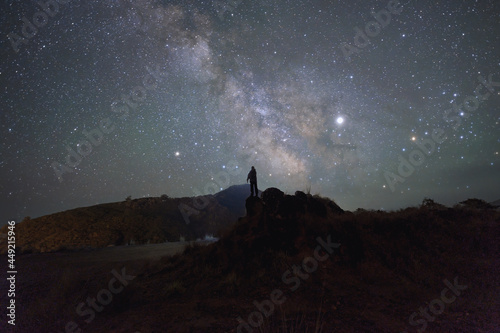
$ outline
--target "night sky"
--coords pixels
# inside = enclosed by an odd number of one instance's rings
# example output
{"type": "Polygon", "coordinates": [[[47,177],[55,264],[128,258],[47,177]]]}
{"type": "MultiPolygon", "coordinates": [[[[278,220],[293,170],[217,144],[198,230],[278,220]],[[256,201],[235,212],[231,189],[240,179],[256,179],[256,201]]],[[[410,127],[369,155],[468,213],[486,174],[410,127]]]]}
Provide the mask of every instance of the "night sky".
{"type": "Polygon", "coordinates": [[[230,185],[243,184],[252,164],[257,168],[259,188],[276,187],[291,194],[300,190],[331,197],[344,209],[396,209],[419,204],[425,196],[448,205],[473,197],[491,201],[500,199],[500,1],[364,1],[285,1],[271,0],[195,1],[112,0],[98,1],[43,1],[47,7],[32,1],[3,1],[1,5],[0,128],[1,224],[28,216],[34,217],[82,206],[164,194],[177,197],[214,193],[230,185]]]}

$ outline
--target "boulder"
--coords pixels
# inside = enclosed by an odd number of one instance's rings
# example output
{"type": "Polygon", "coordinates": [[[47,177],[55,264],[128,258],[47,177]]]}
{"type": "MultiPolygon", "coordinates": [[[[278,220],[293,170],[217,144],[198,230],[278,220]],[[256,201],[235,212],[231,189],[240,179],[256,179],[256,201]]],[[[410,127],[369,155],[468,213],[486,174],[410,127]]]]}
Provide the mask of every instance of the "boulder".
{"type": "Polygon", "coordinates": [[[276,212],[280,202],[283,198],[284,196],[284,192],[276,188],[271,187],[265,190],[262,194],[262,200],[266,206],[266,210],[270,212],[276,212]]]}
{"type": "Polygon", "coordinates": [[[307,202],[307,196],[304,192],[300,191],[296,191],[295,194],[296,198],[305,203],[307,202]]]}
{"type": "Polygon", "coordinates": [[[257,197],[253,196],[251,196],[246,199],[245,205],[247,214],[247,216],[251,217],[259,214],[262,213],[263,209],[263,204],[261,199],[257,197]]]}

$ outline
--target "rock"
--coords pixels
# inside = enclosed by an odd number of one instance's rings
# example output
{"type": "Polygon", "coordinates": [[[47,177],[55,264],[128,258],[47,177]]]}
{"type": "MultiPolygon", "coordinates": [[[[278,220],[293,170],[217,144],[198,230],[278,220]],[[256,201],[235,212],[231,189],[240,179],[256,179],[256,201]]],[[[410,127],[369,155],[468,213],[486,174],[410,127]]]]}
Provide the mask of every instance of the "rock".
{"type": "Polygon", "coordinates": [[[262,199],[265,205],[267,210],[271,212],[275,212],[277,210],[279,203],[283,198],[284,196],[284,192],[276,188],[267,188],[262,194],[262,199]]]}
{"type": "Polygon", "coordinates": [[[262,200],[257,197],[251,196],[246,199],[245,207],[246,207],[247,216],[251,217],[256,215],[262,213],[263,209],[263,205],[262,200]]]}
{"type": "Polygon", "coordinates": [[[327,213],[327,210],[323,202],[322,203],[319,199],[312,197],[309,198],[308,208],[309,212],[315,215],[321,216],[322,217],[326,217],[327,213]]]}
{"type": "Polygon", "coordinates": [[[339,214],[343,214],[346,212],[343,209],[334,202],[332,201],[331,200],[328,204],[328,205],[332,212],[339,214]]]}
{"type": "Polygon", "coordinates": [[[296,191],[295,194],[296,197],[301,201],[305,203],[306,201],[307,203],[307,196],[304,192],[300,191],[296,191]]]}

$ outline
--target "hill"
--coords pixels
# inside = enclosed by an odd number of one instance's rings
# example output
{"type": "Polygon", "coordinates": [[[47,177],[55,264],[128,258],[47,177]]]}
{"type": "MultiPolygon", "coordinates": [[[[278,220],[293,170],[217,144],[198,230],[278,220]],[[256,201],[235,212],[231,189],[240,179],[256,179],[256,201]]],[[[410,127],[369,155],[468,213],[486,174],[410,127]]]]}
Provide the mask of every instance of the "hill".
{"type": "MultiPolygon", "coordinates": [[[[234,214],[238,216],[243,216],[246,214],[245,205],[244,203],[250,192],[250,184],[243,184],[241,185],[234,185],[225,190],[222,191],[215,194],[215,198],[219,203],[227,208],[234,214]]],[[[259,189],[259,196],[262,192],[259,189]]]]}
{"type": "Polygon", "coordinates": [[[18,300],[27,310],[19,315],[19,332],[60,332],[70,319],[82,330],[96,332],[342,332],[498,332],[500,267],[498,258],[500,239],[500,212],[480,206],[475,199],[449,209],[427,198],[422,205],[392,212],[358,210],[354,213],[344,211],[329,199],[297,192],[290,196],[274,188],[263,191],[261,198],[246,198],[245,205],[248,214],[241,218],[214,243],[208,246],[190,245],[184,253],[153,262],[124,262],[119,266],[114,263],[105,268],[83,267],[69,271],[57,270],[57,261],[49,261],[58,253],[24,255],[18,264],[26,266],[24,280],[20,282],[18,300]],[[124,288],[98,312],[75,315],[75,309],[91,295],[104,295],[103,286],[108,286],[112,267],[120,267],[131,276],[124,288]],[[29,276],[28,266],[42,262],[48,272],[38,272],[36,284],[29,276]]]}
{"type": "MultiPolygon", "coordinates": [[[[245,215],[245,208],[244,203],[250,192],[249,184],[233,186],[214,195],[209,195],[191,198],[170,198],[166,196],[135,199],[128,199],[122,202],[103,204],[88,207],[78,208],[33,219],[27,218],[16,225],[16,245],[20,252],[50,252],[69,249],[96,248],[121,245],[171,242],[182,240],[194,240],[209,235],[219,235],[236,221],[238,217],[245,215]]],[[[6,253],[5,236],[0,238],[0,253],[6,253]]],[[[0,231],[4,236],[7,232],[6,225],[0,231]]]]}

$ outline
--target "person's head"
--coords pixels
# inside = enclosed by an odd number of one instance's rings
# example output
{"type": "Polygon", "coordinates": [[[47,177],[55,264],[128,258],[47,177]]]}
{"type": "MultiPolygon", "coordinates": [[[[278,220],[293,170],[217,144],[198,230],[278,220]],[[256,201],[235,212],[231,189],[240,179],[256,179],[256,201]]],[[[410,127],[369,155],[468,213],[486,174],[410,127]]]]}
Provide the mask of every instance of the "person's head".
{"type": "Polygon", "coordinates": [[[255,169],[253,165],[251,168],[253,171],[255,169]]]}

